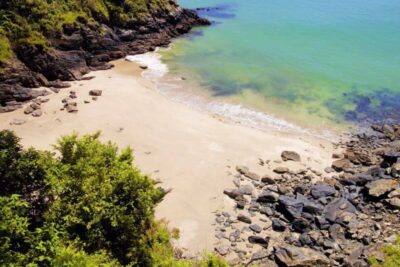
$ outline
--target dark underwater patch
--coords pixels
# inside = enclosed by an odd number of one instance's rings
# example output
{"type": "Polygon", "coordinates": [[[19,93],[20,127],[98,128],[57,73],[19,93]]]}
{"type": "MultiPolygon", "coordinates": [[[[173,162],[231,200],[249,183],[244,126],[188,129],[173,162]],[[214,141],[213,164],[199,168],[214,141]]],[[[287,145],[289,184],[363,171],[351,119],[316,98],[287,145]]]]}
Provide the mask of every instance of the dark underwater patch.
{"type": "Polygon", "coordinates": [[[335,114],[340,114],[346,121],[364,125],[375,123],[396,123],[400,122],[400,92],[394,92],[386,88],[383,88],[367,94],[362,94],[355,92],[344,93],[343,95],[345,103],[349,103],[355,106],[353,110],[344,110],[341,104],[336,100],[331,100],[326,102],[326,106],[335,114]]]}
{"type": "Polygon", "coordinates": [[[209,18],[220,19],[232,19],[236,17],[234,5],[233,3],[225,3],[227,4],[216,5],[218,6],[209,7],[197,8],[196,10],[199,14],[200,16],[204,16],[209,18]]]}

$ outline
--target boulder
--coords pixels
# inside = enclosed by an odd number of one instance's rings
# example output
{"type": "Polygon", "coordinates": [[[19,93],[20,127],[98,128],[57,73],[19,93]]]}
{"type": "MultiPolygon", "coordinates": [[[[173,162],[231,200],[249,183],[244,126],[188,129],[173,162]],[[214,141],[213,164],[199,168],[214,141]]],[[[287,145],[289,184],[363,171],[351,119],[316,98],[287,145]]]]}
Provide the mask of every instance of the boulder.
{"type": "Polygon", "coordinates": [[[219,255],[223,256],[227,255],[229,251],[229,247],[225,246],[218,246],[220,247],[216,247],[215,250],[219,255]]]}
{"type": "Polygon", "coordinates": [[[395,180],[391,179],[381,179],[369,183],[365,186],[368,190],[368,194],[373,197],[381,197],[386,194],[394,190],[399,187],[399,182],[395,180]]]}
{"type": "Polygon", "coordinates": [[[281,153],[281,157],[283,161],[294,161],[299,162],[301,161],[301,157],[300,156],[297,152],[291,151],[284,151],[281,153]]]}
{"type": "Polygon", "coordinates": [[[275,249],[275,255],[278,261],[285,266],[290,267],[326,267],[330,266],[330,262],[328,258],[324,255],[312,249],[308,248],[302,248],[288,245],[284,245],[286,246],[279,247],[275,249]]]}
{"type": "Polygon", "coordinates": [[[268,175],[264,175],[261,179],[261,181],[262,183],[271,185],[276,183],[275,179],[274,179],[268,175]]]}
{"type": "Polygon", "coordinates": [[[25,114],[31,114],[34,110],[30,105],[26,107],[24,111],[25,114]]]}
{"type": "Polygon", "coordinates": [[[222,192],[226,195],[233,199],[235,199],[243,195],[238,189],[226,189],[222,192]]]}

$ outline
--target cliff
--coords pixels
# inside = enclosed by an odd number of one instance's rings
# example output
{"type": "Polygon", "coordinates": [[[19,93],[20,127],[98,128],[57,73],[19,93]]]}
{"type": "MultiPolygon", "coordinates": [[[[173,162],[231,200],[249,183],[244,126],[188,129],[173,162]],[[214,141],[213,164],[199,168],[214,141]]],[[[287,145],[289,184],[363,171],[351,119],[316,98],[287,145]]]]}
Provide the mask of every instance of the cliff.
{"type": "Polygon", "coordinates": [[[30,89],[42,86],[51,87],[60,87],[67,86],[60,81],[81,80],[83,75],[95,70],[107,69],[112,67],[109,61],[121,58],[128,54],[136,54],[154,50],[156,46],[166,46],[173,37],[186,33],[194,26],[207,25],[208,21],[197,16],[195,12],[179,7],[174,0],[49,0],[17,0],[0,2],[0,113],[14,110],[20,106],[20,102],[28,101],[43,93],[30,89]]]}

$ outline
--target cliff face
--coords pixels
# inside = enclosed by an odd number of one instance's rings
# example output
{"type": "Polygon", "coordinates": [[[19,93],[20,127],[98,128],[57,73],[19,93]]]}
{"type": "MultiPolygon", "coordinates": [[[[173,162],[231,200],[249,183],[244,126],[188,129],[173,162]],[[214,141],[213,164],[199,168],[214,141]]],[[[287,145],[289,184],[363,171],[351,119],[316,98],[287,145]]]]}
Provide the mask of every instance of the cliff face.
{"type": "Polygon", "coordinates": [[[19,107],[19,103],[36,97],[38,93],[30,89],[42,86],[64,87],[60,80],[68,81],[81,79],[83,75],[93,70],[109,69],[113,66],[107,62],[123,57],[127,54],[136,54],[154,50],[155,46],[166,46],[172,38],[189,31],[193,26],[202,25],[207,25],[208,21],[201,18],[193,11],[180,8],[173,0],[16,0],[0,2],[0,112],[11,111],[19,107]]]}

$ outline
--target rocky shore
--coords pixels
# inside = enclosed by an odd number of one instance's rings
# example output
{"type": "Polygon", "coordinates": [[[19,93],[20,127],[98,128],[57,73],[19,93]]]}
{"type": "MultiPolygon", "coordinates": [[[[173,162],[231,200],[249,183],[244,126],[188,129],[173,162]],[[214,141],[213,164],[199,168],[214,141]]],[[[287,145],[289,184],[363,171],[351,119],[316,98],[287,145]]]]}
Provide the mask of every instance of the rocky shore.
{"type": "Polygon", "coordinates": [[[259,159],[259,164],[265,168],[265,173],[273,173],[273,175],[260,175],[243,166],[237,166],[233,181],[234,187],[223,190],[226,198],[233,200],[234,210],[221,210],[216,213],[215,222],[215,237],[219,240],[215,245],[215,251],[229,260],[232,265],[239,263],[246,264],[258,263],[262,266],[369,266],[368,259],[374,257],[379,261],[383,259],[380,245],[395,242],[399,230],[400,200],[400,125],[372,126],[373,131],[369,134],[358,134],[336,145],[339,152],[332,155],[332,165],[326,167],[323,174],[311,168],[302,168],[302,156],[294,151],[283,151],[281,155],[282,160],[272,162],[259,159]],[[292,168],[287,168],[290,161],[292,168]],[[298,170],[292,167],[299,166],[298,170]]]}
{"type": "Polygon", "coordinates": [[[0,63],[0,112],[9,112],[22,107],[21,103],[49,94],[47,90],[33,90],[31,88],[48,87],[54,90],[69,87],[68,81],[87,79],[82,76],[92,71],[109,69],[114,66],[108,62],[124,57],[128,54],[132,55],[152,51],[158,46],[167,46],[173,38],[188,32],[193,26],[208,25],[208,21],[198,16],[195,11],[184,9],[177,6],[172,10],[165,10],[139,23],[132,25],[115,25],[110,22],[106,24],[100,21],[89,21],[83,17],[79,17],[77,22],[70,24],[64,24],[61,31],[56,31],[47,33],[51,47],[47,48],[34,44],[24,44],[15,48],[12,59],[4,63],[0,63]]]}

